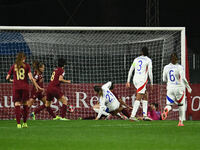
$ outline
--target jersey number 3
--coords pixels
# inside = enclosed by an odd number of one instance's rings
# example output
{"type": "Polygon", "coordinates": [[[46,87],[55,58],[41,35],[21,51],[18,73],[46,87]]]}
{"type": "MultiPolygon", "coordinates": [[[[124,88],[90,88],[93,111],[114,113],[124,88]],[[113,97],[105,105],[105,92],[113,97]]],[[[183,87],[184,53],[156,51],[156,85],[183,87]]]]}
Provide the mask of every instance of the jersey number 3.
{"type": "Polygon", "coordinates": [[[136,70],[140,71],[142,68],[142,60],[140,60],[138,61],[139,65],[139,68],[136,70]]]}

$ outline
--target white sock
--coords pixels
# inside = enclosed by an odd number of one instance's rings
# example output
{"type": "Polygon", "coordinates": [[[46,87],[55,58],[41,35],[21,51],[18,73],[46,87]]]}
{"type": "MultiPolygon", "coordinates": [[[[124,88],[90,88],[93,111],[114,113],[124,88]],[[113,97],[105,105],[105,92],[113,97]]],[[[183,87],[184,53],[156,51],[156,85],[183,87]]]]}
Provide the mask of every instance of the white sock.
{"type": "Polygon", "coordinates": [[[119,113],[117,113],[118,116],[122,118],[121,114],[119,113]]]}
{"type": "Polygon", "coordinates": [[[146,117],[147,116],[147,112],[148,102],[147,100],[142,100],[143,112],[143,117],[146,117]]]}
{"type": "MultiPolygon", "coordinates": [[[[110,114],[104,111],[101,113],[106,116],[107,116],[109,115],[110,114]]],[[[97,113],[99,113],[99,109],[97,108],[92,109],[97,113]]]]}
{"type": "Polygon", "coordinates": [[[168,112],[173,108],[169,105],[168,105],[163,109],[166,109],[167,107],[168,111],[168,112]]]}
{"type": "Polygon", "coordinates": [[[132,114],[131,112],[131,117],[135,117],[136,114],[140,104],[140,101],[139,100],[135,100],[133,107],[132,114]]]}
{"type": "Polygon", "coordinates": [[[179,106],[179,119],[183,124],[184,114],[184,107],[183,106],[179,106]]]}

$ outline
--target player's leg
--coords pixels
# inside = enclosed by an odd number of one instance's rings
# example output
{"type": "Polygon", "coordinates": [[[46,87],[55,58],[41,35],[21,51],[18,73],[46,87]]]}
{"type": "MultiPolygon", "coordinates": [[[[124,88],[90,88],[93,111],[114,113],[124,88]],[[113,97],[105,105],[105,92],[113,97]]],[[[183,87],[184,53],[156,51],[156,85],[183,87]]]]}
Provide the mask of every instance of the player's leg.
{"type": "Polygon", "coordinates": [[[185,92],[183,88],[178,89],[178,87],[175,91],[175,93],[179,109],[179,121],[178,126],[184,126],[183,122],[184,118],[185,108],[184,107],[185,99],[184,94],[185,92]]]}
{"type": "Polygon", "coordinates": [[[137,92],[135,101],[133,105],[133,109],[131,115],[131,117],[129,119],[132,121],[136,121],[139,120],[135,117],[137,112],[140,105],[140,103],[142,99],[144,94],[145,94],[146,88],[146,81],[145,83],[135,80],[133,81],[135,88],[136,86],[137,92]]]}
{"type": "Polygon", "coordinates": [[[152,119],[147,116],[148,102],[148,93],[146,90],[145,93],[143,96],[142,101],[141,99],[143,110],[143,120],[146,121],[152,121],[152,119]]]}
{"type": "Polygon", "coordinates": [[[27,128],[28,127],[27,122],[28,116],[28,112],[29,108],[27,102],[29,99],[29,90],[25,89],[27,90],[23,90],[22,96],[23,106],[23,122],[22,126],[23,128],[27,128]]]}
{"type": "Polygon", "coordinates": [[[143,96],[141,95],[143,94],[137,93],[136,98],[136,99],[133,105],[133,109],[131,113],[131,115],[129,119],[133,121],[137,121],[137,118],[135,117],[137,112],[140,105],[140,102],[143,96]]]}
{"type": "Polygon", "coordinates": [[[20,123],[21,117],[21,102],[15,102],[15,111],[17,126],[17,128],[21,128],[21,121],[20,123]]]}
{"type": "Polygon", "coordinates": [[[54,113],[50,106],[51,106],[51,102],[53,101],[55,94],[54,96],[54,92],[48,89],[47,90],[47,95],[46,99],[45,104],[46,109],[48,112],[53,118],[53,120],[59,120],[60,118],[61,117],[57,117],[54,113]]]}
{"type": "Polygon", "coordinates": [[[42,101],[44,103],[42,105],[37,107],[34,111],[34,114],[37,114],[41,111],[47,107],[45,106],[46,100],[46,96],[42,97],[39,96],[38,99],[42,101]]]}
{"type": "Polygon", "coordinates": [[[67,101],[66,97],[62,94],[63,95],[59,98],[57,99],[62,103],[61,112],[61,120],[68,120],[70,119],[66,119],[66,115],[67,105],[67,101]]]}
{"type": "Polygon", "coordinates": [[[31,98],[27,101],[28,108],[29,107],[30,108],[33,104],[35,101],[35,99],[31,98]]]}
{"type": "Polygon", "coordinates": [[[21,128],[21,121],[20,123],[21,117],[21,100],[22,96],[21,95],[21,91],[19,90],[13,90],[13,98],[15,107],[15,111],[17,126],[17,128],[21,128]]]}
{"type": "MultiPolygon", "coordinates": [[[[27,104],[29,109],[29,111],[31,107],[36,100],[32,98],[30,98],[27,102],[27,104]]],[[[31,112],[30,117],[34,120],[35,120],[35,116],[34,112],[31,112]]]]}
{"type": "MultiPolygon", "coordinates": [[[[99,113],[100,105],[99,104],[96,104],[93,106],[93,109],[96,113],[99,113]]],[[[109,119],[110,116],[110,113],[107,112],[105,111],[102,112],[103,115],[106,116],[106,119],[109,119]],[[109,117],[108,117],[109,116],[109,117]],[[108,117],[108,118],[107,117],[108,117]]]]}
{"type": "Polygon", "coordinates": [[[175,96],[172,90],[167,90],[166,102],[166,106],[165,106],[164,110],[161,115],[162,120],[165,120],[167,118],[168,114],[172,109],[172,105],[174,105],[175,101],[175,96]]]}

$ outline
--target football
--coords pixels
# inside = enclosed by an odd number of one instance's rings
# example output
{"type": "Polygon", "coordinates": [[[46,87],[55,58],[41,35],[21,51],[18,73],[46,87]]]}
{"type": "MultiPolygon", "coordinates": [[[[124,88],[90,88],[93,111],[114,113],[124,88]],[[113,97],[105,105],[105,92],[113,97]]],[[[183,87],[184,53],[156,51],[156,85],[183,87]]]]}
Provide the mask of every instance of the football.
{"type": "Polygon", "coordinates": [[[73,105],[68,105],[67,108],[67,112],[71,112],[70,113],[74,112],[75,108],[73,105]]]}

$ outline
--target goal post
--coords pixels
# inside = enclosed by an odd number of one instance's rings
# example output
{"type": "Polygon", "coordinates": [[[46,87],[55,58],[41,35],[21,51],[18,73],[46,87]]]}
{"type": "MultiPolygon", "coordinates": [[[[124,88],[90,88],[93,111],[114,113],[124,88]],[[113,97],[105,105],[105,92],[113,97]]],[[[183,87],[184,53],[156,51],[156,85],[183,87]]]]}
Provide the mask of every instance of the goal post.
{"type": "MultiPolygon", "coordinates": [[[[153,72],[155,88],[152,92],[149,92],[149,103],[154,102],[158,103],[160,111],[162,111],[165,105],[166,89],[162,81],[162,75],[163,67],[170,62],[169,57],[172,52],[176,51],[180,59],[180,63],[186,68],[185,27],[53,27],[9,26],[0,26],[0,84],[1,84],[0,89],[0,119],[14,119],[14,105],[12,99],[12,85],[4,80],[10,67],[14,63],[17,52],[23,51],[27,57],[26,63],[32,64],[33,59],[41,61],[45,64],[44,80],[45,88],[50,80],[51,73],[56,66],[58,57],[66,59],[65,78],[71,80],[72,84],[62,84],[62,89],[65,95],[69,98],[69,103],[74,105],[76,108],[74,113],[67,113],[67,117],[71,119],[84,118],[95,116],[95,112],[92,110],[92,106],[97,103],[98,100],[92,86],[97,84],[101,85],[107,81],[111,81],[115,83],[115,93],[130,105],[134,102],[136,91],[133,86],[129,90],[125,86],[130,66],[135,57],[140,56],[140,51],[143,46],[148,46],[150,57],[152,59],[153,67],[153,72]]],[[[55,99],[52,105],[52,107],[57,114],[59,114],[61,104],[55,99]]],[[[46,111],[43,111],[36,115],[38,119],[49,119],[50,117],[46,111]]],[[[178,119],[178,111],[174,110],[169,116],[169,119],[178,119]]],[[[31,109],[32,112],[37,106],[43,104],[38,100],[31,109]]],[[[147,90],[150,88],[147,85],[147,90]]],[[[141,115],[139,111],[138,115],[141,115]]]]}

